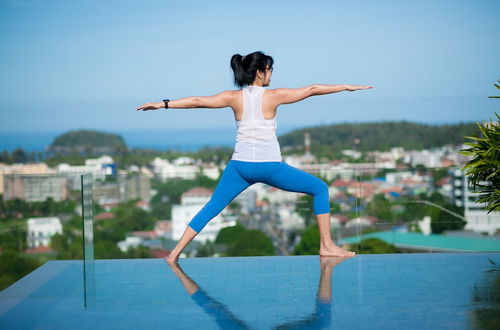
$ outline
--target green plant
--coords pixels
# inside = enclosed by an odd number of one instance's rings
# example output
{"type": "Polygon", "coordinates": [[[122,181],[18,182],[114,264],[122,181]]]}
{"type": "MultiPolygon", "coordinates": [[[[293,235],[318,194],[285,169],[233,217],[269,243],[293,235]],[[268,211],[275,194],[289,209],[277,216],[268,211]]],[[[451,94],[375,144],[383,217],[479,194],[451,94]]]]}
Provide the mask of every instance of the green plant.
{"type": "MultiPolygon", "coordinates": [[[[479,194],[478,203],[485,203],[489,213],[492,211],[500,211],[500,120],[500,116],[495,112],[498,121],[493,123],[493,120],[482,125],[476,123],[480,131],[480,136],[465,136],[473,141],[465,143],[471,148],[461,149],[461,154],[473,157],[464,167],[463,170],[474,190],[479,194]]],[[[494,85],[500,89],[498,85],[494,85]]]]}
{"type": "MultiPolygon", "coordinates": [[[[500,98],[500,96],[490,96],[487,98],[500,98]]],[[[500,86],[496,84],[494,84],[495,87],[500,90],[500,86]]],[[[496,80],[499,82],[500,84],[500,80],[496,80]]]]}

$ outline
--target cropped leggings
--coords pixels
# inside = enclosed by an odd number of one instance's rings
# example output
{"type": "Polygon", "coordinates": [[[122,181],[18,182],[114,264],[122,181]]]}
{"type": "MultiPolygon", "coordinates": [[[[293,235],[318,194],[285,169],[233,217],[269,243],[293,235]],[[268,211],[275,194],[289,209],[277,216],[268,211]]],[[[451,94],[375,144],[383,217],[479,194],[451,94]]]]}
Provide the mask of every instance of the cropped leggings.
{"type": "Polygon", "coordinates": [[[205,227],[208,222],[216,216],[236,197],[244,190],[251,185],[258,182],[264,183],[274,187],[288,191],[305,193],[313,196],[313,206],[314,214],[322,214],[330,212],[328,185],[316,176],[291,166],[284,162],[273,161],[267,162],[253,162],[234,160],[230,160],[223,172],[221,178],[212,195],[209,201],[195,216],[188,225],[198,233],[205,227]]]}

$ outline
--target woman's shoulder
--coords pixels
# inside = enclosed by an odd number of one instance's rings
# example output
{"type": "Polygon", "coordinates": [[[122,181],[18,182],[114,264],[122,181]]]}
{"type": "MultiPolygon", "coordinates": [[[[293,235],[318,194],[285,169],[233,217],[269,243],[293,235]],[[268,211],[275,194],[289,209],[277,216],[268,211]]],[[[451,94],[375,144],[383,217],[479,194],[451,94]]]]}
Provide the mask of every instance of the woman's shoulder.
{"type": "Polygon", "coordinates": [[[241,94],[242,90],[243,89],[239,89],[235,90],[228,90],[221,92],[227,95],[236,95],[241,94]]]}

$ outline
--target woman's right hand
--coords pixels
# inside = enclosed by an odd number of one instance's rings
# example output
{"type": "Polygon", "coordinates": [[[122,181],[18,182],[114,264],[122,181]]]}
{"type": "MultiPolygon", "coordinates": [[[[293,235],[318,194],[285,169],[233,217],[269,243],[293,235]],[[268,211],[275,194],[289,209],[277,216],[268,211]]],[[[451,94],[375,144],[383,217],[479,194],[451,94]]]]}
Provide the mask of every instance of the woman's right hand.
{"type": "Polygon", "coordinates": [[[153,103],[149,102],[151,103],[146,103],[137,107],[136,111],[143,110],[143,111],[161,109],[159,108],[164,108],[164,104],[163,102],[159,102],[153,103]]]}
{"type": "Polygon", "coordinates": [[[346,85],[346,90],[349,91],[354,91],[364,89],[368,89],[373,88],[372,86],[368,86],[354,85],[346,85]]]}

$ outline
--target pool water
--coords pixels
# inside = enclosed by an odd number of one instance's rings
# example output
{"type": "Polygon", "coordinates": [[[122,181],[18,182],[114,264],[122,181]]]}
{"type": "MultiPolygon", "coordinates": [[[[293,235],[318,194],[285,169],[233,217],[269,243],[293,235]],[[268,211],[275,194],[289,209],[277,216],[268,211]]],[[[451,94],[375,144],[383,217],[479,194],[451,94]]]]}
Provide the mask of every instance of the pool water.
{"type": "Polygon", "coordinates": [[[83,261],[50,261],[4,290],[0,294],[0,329],[276,329],[443,329],[467,329],[500,322],[500,303],[498,295],[500,282],[500,253],[416,253],[408,254],[359,255],[348,259],[301,256],[200,258],[179,259],[178,265],[170,266],[162,259],[140,259],[96,260],[92,262],[93,272],[87,280],[84,293],[83,261]]]}

